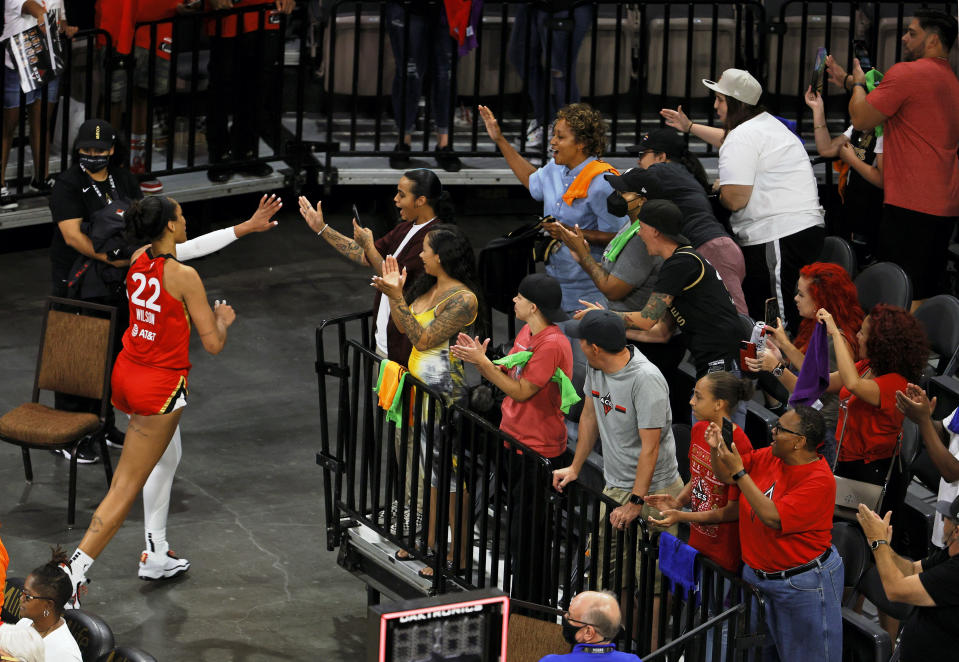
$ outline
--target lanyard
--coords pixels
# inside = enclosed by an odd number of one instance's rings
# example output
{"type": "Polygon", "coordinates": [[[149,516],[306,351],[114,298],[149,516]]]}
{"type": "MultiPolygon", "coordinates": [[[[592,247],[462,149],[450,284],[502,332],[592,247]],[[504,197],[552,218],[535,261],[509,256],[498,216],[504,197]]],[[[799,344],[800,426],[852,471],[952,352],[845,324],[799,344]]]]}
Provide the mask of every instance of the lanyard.
{"type": "Polygon", "coordinates": [[[114,180],[112,174],[109,174],[107,180],[109,182],[110,190],[103,192],[87,170],[81,166],[81,168],[88,177],[92,188],[102,203],[104,207],[112,203],[114,197],[119,198],[119,194],[114,180]],[[111,197],[111,191],[113,195],[113,197],[111,197]]]}

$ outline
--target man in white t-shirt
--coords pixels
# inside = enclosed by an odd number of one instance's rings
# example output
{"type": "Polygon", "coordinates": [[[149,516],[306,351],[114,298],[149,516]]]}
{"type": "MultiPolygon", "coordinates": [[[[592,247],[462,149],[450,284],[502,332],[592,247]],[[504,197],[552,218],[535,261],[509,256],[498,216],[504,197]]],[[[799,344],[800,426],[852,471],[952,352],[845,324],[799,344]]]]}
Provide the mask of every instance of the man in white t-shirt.
{"type": "Polygon", "coordinates": [[[943,517],[938,506],[942,504],[950,504],[959,494],[959,409],[955,410],[942,421],[934,421],[931,416],[935,406],[935,398],[930,402],[923,388],[909,383],[905,392],[896,391],[897,406],[900,411],[919,426],[920,434],[927,453],[941,476],[937,498],[937,507],[932,538],[933,544],[940,548],[944,546],[943,533],[943,517]]]}

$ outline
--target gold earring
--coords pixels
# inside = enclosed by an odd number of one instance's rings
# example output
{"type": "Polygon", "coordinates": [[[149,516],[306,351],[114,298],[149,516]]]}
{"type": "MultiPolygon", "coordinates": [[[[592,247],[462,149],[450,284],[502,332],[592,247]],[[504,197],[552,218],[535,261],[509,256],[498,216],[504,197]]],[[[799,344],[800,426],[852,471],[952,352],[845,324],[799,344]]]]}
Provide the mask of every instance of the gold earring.
{"type": "Polygon", "coordinates": [[[43,614],[45,618],[46,617],[49,616],[49,612],[48,610],[44,610],[43,614]]]}

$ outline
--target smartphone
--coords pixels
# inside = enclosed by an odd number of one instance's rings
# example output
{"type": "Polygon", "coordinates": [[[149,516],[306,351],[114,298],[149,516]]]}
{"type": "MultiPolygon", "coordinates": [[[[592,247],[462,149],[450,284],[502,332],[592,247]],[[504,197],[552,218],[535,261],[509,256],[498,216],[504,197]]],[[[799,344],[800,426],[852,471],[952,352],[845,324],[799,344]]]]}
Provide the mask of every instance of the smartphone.
{"type": "Polygon", "coordinates": [[[827,54],[826,48],[820,46],[817,50],[811,75],[810,85],[813,91],[821,94],[824,86],[825,68],[825,61],[827,54]]]}
{"type": "Polygon", "coordinates": [[[757,348],[756,343],[745,341],[741,341],[740,356],[740,367],[744,374],[749,375],[753,374],[746,364],[746,359],[749,358],[755,359],[757,356],[757,348]]]}
{"type": "Polygon", "coordinates": [[[778,326],[777,319],[781,316],[778,305],[778,300],[774,297],[766,299],[765,306],[764,320],[767,326],[771,326],[775,327],[778,326]]]}
{"type": "Polygon", "coordinates": [[[362,226],[362,222],[356,206],[355,203],[352,206],[353,217],[360,226],[362,226]]]}
{"type": "Polygon", "coordinates": [[[722,428],[721,427],[723,441],[728,451],[732,451],[733,435],[733,423],[728,417],[723,417],[722,428]]]}

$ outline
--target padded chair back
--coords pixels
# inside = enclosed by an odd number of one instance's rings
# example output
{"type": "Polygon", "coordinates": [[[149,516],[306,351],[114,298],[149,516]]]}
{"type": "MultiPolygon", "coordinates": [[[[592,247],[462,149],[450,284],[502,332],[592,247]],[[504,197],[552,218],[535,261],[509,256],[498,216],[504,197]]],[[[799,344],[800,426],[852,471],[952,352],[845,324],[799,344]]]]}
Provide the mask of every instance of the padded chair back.
{"type": "Polygon", "coordinates": [[[858,591],[877,607],[881,611],[901,621],[907,619],[916,607],[903,603],[890,601],[887,597],[876,566],[872,565],[863,575],[858,586],[858,591]]]}
{"type": "Polygon", "coordinates": [[[5,623],[16,623],[20,618],[19,611],[22,593],[24,586],[24,578],[14,577],[7,577],[4,591],[2,608],[0,608],[0,619],[5,623]]]}
{"type": "Polygon", "coordinates": [[[871,555],[867,540],[858,524],[844,521],[838,521],[833,523],[832,536],[832,541],[839,553],[843,561],[845,572],[844,585],[848,587],[856,587],[859,583],[870,559],[871,555]]]}
{"type": "Polygon", "coordinates": [[[908,310],[912,301],[912,283],[907,273],[896,264],[891,262],[879,262],[868,267],[855,278],[854,283],[857,289],[860,305],[867,314],[878,303],[884,303],[900,307],[908,310]]]}
{"type": "Polygon", "coordinates": [[[842,238],[837,236],[828,236],[824,238],[823,248],[819,261],[838,265],[845,269],[851,278],[856,277],[857,265],[857,259],[854,250],[849,242],[842,238]]]}
{"type": "Polygon", "coordinates": [[[688,458],[691,440],[691,426],[679,423],[672,425],[672,430],[675,442],[678,471],[684,482],[688,483],[690,479],[690,464],[688,458]]]}
{"type": "Polygon", "coordinates": [[[924,448],[920,447],[912,464],[912,476],[920,483],[935,494],[939,493],[938,492],[941,475],[937,468],[924,448]]]}
{"type": "Polygon", "coordinates": [[[148,653],[140,649],[132,647],[123,646],[116,648],[99,662],[157,662],[157,659],[148,653]]]}
{"type": "Polygon", "coordinates": [[[936,374],[951,374],[956,368],[956,358],[959,351],[959,299],[947,294],[941,294],[930,298],[923,302],[915,312],[915,316],[923,326],[931,349],[939,357],[936,374]]]}
{"type": "Polygon", "coordinates": [[[752,330],[756,322],[748,315],[740,313],[739,316],[741,324],[741,339],[749,341],[752,330]]]}
{"type": "MultiPolygon", "coordinates": [[[[51,298],[44,324],[36,376],[36,389],[53,391],[95,399],[102,399],[109,383],[110,365],[109,357],[112,353],[112,322],[111,318],[93,317],[88,314],[76,314],[52,308],[55,299],[51,298]]],[[[79,301],[59,300],[68,305],[87,310],[89,305],[79,301]]]]}
{"type": "Polygon", "coordinates": [[[908,482],[912,476],[915,464],[922,446],[918,425],[907,418],[903,420],[902,428],[900,457],[901,457],[904,480],[908,482]]]}
{"type": "Polygon", "coordinates": [[[842,608],[843,627],[842,658],[843,662],[890,662],[890,656],[892,652],[892,645],[888,633],[871,619],[848,608],[842,608]]]}
{"type": "Polygon", "coordinates": [[[104,620],[97,616],[81,609],[65,610],[64,618],[71,632],[81,651],[83,662],[97,662],[102,657],[108,654],[114,647],[115,642],[113,633],[104,620]]]}

